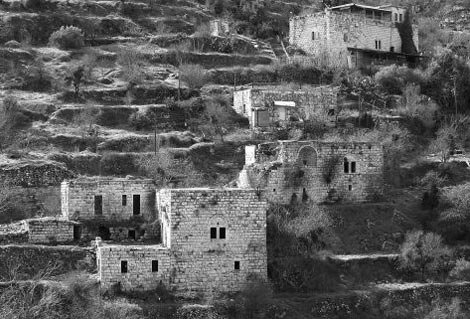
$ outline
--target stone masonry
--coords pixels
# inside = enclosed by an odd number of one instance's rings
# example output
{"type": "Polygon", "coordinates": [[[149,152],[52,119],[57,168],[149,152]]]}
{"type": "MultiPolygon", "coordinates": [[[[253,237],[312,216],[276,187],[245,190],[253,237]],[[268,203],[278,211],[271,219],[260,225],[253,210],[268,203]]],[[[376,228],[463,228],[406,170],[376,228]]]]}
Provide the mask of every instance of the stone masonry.
{"type": "Polygon", "coordinates": [[[156,218],[155,213],[155,185],[151,179],[121,178],[100,178],[98,179],[84,178],[74,180],[64,181],[61,186],[61,197],[62,215],[67,218],[74,220],[126,220],[138,216],[146,220],[151,220],[156,218]]]}
{"type": "Polygon", "coordinates": [[[79,227],[79,223],[65,219],[48,217],[48,218],[29,219],[24,221],[28,234],[28,242],[37,244],[40,243],[44,244],[51,243],[65,243],[75,241],[74,234],[76,234],[76,227],[79,227]]]}
{"type": "Polygon", "coordinates": [[[100,246],[97,251],[100,281],[105,288],[119,282],[123,290],[152,289],[163,283],[178,295],[191,296],[201,293],[207,294],[240,291],[253,276],[263,279],[267,279],[266,222],[267,204],[256,190],[248,189],[166,189],[158,192],[156,203],[162,228],[162,246],[100,246]]]}
{"type": "MultiPolygon", "coordinates": [[[[331,8],[321,12],[313,13],[292,17],[290,23],[289,43],[303,50],[309,54],[318,55],[328,53],[341,59],[351,59],[351,53],[358,49],[363,50],[372,50],[378,52],[403,53],[402,43],[397,24],[403,21],[406,10],[394,6],[374,7],[350,4],[331,8]]],[[[413,42],[418,50],[418,27],[413,24],[413,42]]]]}
{"type": "Polygon", "coordinates": [[[268,201],[278,203],[287,204],[293,201],[310,200],[317,203],[342,201],[351,202],[360,202],[371,201],[383,193],[383,170],[384,160],[383,149],[380,145],[369,143],[361,143],[306,141],[280,141],[246,147],[246,161],[244,169],[240,174],[239,187],[257,188],[262,190],[268,201]]]}
{"type": "Polygon", "coordinates": [[[251,128],[269,126],[278,123],[282,124],[294,120],[307,119],[321,112],[328,114],[334,115],[337,107],[338,87],[324,86],[313,87],[306,90],[288,90],[279,86],[251,86],[238,89],[234,93],[234,108],[236,112],[248,118],[251,128]]]}

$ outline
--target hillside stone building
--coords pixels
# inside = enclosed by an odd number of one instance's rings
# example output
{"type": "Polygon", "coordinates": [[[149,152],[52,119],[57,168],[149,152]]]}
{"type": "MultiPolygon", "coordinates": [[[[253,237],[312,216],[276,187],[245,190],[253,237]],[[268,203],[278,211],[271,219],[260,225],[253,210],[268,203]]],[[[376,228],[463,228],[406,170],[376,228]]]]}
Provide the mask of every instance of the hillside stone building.
{"type": "Polygon", "coordinates": [[[98,235],[104,239],[120,240],[125,239],[136,239],[141,236],[138,229],[139,224],[156,220],[155,205],[155,186],[153,180],[149,179],[123,178],[81,178],[61,182],[61,204],[63,217],[71,220],[83,222],[82,236],[93,237],[98,235]],[[132,220],[133,223],[125,223],[132,220]]]}
{"type": "Polygon", "coordinates": [[[213,36],[219,36],[223,37],[227,36],[231,34],[230,24],[228,20],[224,19],[214,19],[209,22],[209,26],[210,34],[213,36]]]}
{"type": "Polygon", "coordinates": [[[317,203],[342,201],[351,202],[362,202],[371,201],[383,193],[383,175],[384,157],[382,145],[367,143],[347,143],[312,141],[281,141],[246,147],[246,160],[244,169],[240,174],[239,187],[256,188],[262,190],[264,195],[269,202],[287,204],[293,201],[312,201],[317,203]]]}
{"type": "Polygon", "coordinates": [[[266,222],[267,204],[256,190],[248,189],[164,189],[157,193],[156,204],[162,229],[162,244],[153,246],[99,245],[97,249],[98,272],[102,285],[108,288],[117,284],[124,290],[151,290],[162,284],[169,288],[178,295],[191,296],[201,293],[217,293],[240,291],[253,276],[263,279],[267,279],[266,222]]]}
{"type": "Polygon", "coordinates": [[[289,44],[299,48],[312,55],[320,55],[328,52],[348,63],[350,67],[363,67],[372,63],[379,64],[402,63],[414,64],[419,61],[418,48],[418,27],[412,23],[409,38],[404,41],[400,35],[399,26],[406,21],[406,9],[389,5],[383,6],[368,6],[351,3],[326,9],[322,12],[310,13],[292,17],[290,21],[289,44]]]}
{"type": "Polygon", "coordinates": [[[308,119],[318,113],[322,112],[334,116],[337,107],[339,87],[325,86],[314,87],[304,90],[287,90],[278,86],[260,86],[252,85],[248,87],[242,87],[234,92],[234,108],[237,113],[248,118],[251,128],[266,128],[275,124],[284,125],[290,122],[308,119]]]}

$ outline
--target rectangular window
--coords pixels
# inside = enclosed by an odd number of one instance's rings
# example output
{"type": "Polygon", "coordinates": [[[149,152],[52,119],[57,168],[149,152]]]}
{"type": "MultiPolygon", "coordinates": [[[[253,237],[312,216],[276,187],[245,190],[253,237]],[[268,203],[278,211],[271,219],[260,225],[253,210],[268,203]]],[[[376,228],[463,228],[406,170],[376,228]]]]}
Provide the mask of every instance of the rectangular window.
{"type": "Polygon", "coordinates": [[[240,261],[235,261],[234,264],[234,270],[240,270],[240,261]]]}
{"type": "Polygon", "coordinates": [[[134,230],[130,230],[129,229],[128,234],[129,239],[131,239],[135,240],[136,238],[136,231],[134,230]]]}
{"type": "Polygon", "coordinates": [[[221,239],[225,239],[226,237],[226,229],[225,227],[221,227],[219,230],[219,238],[221,239]]]}
{"type": "Polygon", "coordinates": [[[121,262],[121,273],[127,273],[128,271],[128,262],[124,260],[122,261],[121,262]]]}
{"type": "Polygon", "coordinates": [[[351,191],[352,191],[352,185],[348,185],[348,190],[351,191]]]}
{"type": "Polygon", "coordinates": [[[403,14],[400,14],[399,17],[399,22],[402,22],[403,20],[403,14]]]}
{"type": "Polygon", "coordinates": [[[382,49],[381,48],[381,40],[376,40],[375,43],[375,48],[378,50],[382,49]]]}
{"type": "Polygon", "coordinates": [[[152,260],[152,272],[158,272],[158,260],[152,260]]]}
{"type": "Polygon", "coordinates": [[[348,161],[344,161],[344,173],[349,173],[349,163],[348,161]]]}
{"type": "Polygon", "coordinates": [[[213,227],[211,227],[210,230],[210,238],[212,239],[216,239],[217,237],[217,228],[213,227]]]}
{"type": "Polygon", "coordinates": [[[315,41],[315,32],[312,32],[311,36],[313,41],[314,39],[315,41]]]}
{"type": "Polygon", "coordinates": [[[374,15],[372,10],[366,10],[366,18],[374,19],[373,18],[374,15]]]}
{"type": "Polygon", "coordinates": [[[351,162],[351,173],[356,173],[356,162],[351,162]]]}
{"type": "Polygon", "coordinates": [[[127,195],[122,195],[122,206],[127,206],[127,195]]]}
{"type": "Polygon", "coordinates": [[[395,21],[398,21],[398,13],[395,13],[394,15],[395,21]]]}
{"type": "Polygon", "coordinates": [[[95,215],[102,215],[102,195],[98,195],[94,196],[94,211],[95,215]]]}
{"type": "Polygon", "coordinates": [[[140,215],[140,195],[133,195],[133,215],[140,215]]]}

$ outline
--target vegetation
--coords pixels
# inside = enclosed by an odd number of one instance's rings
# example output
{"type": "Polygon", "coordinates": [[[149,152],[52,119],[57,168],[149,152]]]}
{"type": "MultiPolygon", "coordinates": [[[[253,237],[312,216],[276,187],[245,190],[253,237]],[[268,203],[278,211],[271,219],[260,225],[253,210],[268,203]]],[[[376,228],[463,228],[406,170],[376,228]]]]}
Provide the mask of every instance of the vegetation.
{"type": "Polygon", "coordinates": [[[67,50],[76,49],[81,49],[84,45],[84,37],[81,29],[73,26],[62,26],[60,29],[52,33],[49,39],[49,44],[56,47],[67,50]]]}

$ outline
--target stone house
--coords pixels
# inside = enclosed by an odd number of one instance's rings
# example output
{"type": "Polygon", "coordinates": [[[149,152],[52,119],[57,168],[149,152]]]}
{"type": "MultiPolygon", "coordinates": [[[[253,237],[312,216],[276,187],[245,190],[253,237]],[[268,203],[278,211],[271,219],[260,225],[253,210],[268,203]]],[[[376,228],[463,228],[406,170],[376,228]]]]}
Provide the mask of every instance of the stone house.
{"type": "Polygon", "coordinates": [[[363,67],[372,63],[377,64],[407,63],[413,65],[419,61],[418,48],[418,26],[412,23],[412,33],[409,39],[403,41],[399,30],[400,23],[405,22],[406,14],[406,8],[388,5],[382,6],[368,6],[351,3],[344,5],[328,8],[324,12],[308,13],[303,15],[291,17],[290,22],[289,41],[290,45],[297,47],[312,55],[330,54],[346,63],[351,67],[363,67]]]}
{"type": "Polygon", "coordinates": [[[296,141],[277,141],[279,142],[266,143],[255,146],[247,146],[245,166],[239,177],[239,187],[257,188],[263,191],[264,195],[269,202],[287,204],[293,201],[312,201],[317,203],[342,201],[349,202],[361,202],[372,201],[383,193],[383,177],[384,155],[382,146],[370,143],[346,142],[296,141]]]}
{"type": "Polygon", "coordinates": [[[277,124],[284,125],[290,122],[303,120],[322,112],[332,116],[336,113],[339,87],[325,86],[312,87],[305,90],[291,90],[278,86],[260,86],[253,85],[237,89],[234,93],[233,109],[239,114],[248,118],[251,128],[266,128],[277,124]]]}
{"type": "Polygon", "coordinates": [[[102,285],[108,288],[118,283],[123,290],[151,290],[162,284],[179,295],[192,296],[202,293],[207,294],[240,291],[253,275],[263,279],[267,279],[266,224],[266,216],[267,204],[256,190],[248,189],[164,189],[157,193],[156,204],[162,229],[162,245],[152,246],[131,246],[101,245],[97,247],[98,274],[102,285]]]}
{"type": "Polygon", "coordinates": [[[231,31],[230,28],[230,24],[228,20],[224,19],[214,19],[209,22],[210,35],[215,36],[222,36],[222,37],[230,35],[231,31]]]}
{"type": "Polygon", "coordinates": [[[155,205],[155,186],[153,180],[149,179],[125,178],[80,178],[73,180],[67,180],[61,183],[61,205],[63,217],[72,220],[79,221],[83,224],[82,235],[86,237],[93,237],[98,235],[104,239],[122,240],[127,238],[136,239],[144,235],[139,230],[141,224],[156,220],[155,205]]]}

